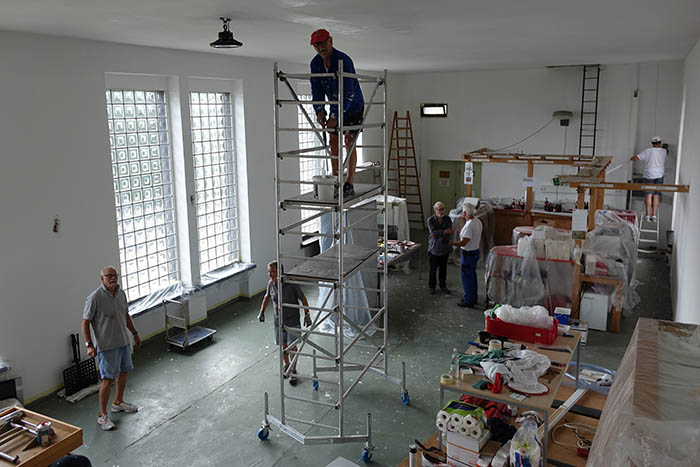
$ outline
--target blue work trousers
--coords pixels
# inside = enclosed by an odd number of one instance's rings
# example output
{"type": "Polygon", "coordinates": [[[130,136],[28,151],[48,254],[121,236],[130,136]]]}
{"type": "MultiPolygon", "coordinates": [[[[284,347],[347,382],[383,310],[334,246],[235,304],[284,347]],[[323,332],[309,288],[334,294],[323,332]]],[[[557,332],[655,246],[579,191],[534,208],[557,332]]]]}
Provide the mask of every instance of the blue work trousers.
{"type": "Polygon", "coordinates": [[[462,249],[461,252],[462,256],[461,261],[461,275],[464,292],[464,304],[471,305],[478,303],[478,285],[476,272],[476,268],[480,254],[479,249],[467,251],[462,249]]]}

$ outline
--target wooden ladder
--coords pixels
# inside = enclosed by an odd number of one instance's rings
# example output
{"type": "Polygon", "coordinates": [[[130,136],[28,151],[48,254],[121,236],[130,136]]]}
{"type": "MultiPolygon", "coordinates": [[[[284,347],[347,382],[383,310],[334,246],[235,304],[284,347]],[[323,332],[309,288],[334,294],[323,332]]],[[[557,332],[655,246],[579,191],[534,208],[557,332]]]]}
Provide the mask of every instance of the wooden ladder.
{"type": "Polygon", "coordinates": [[[425,224],[418,169],[416,160],[413,134],[410,115],[408,110],[405,117],[399,117],[398,112],[394,112],[392,126],[389,155],[388,178],[388,186],[390,194],[406,199],[409,227],[425,229],[425,224]]]}

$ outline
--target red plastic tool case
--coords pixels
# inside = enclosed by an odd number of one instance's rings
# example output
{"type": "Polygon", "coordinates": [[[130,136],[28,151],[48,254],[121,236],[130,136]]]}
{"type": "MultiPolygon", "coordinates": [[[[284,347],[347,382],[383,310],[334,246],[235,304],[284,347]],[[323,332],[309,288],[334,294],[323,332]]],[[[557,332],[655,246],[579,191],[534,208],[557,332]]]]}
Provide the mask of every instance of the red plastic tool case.
{"type": "Polygon", "coordinates": [[[497,318],[493,319],[487,316],[486,319],[486,331],[494,335],[508,338],[514,340],[532,343],[539,343],[547,345],[551,345],[556,340],[558,331],[558,321],[553,317],[553,328],[546,329],[531,327],[505,322],[497,318]]]}

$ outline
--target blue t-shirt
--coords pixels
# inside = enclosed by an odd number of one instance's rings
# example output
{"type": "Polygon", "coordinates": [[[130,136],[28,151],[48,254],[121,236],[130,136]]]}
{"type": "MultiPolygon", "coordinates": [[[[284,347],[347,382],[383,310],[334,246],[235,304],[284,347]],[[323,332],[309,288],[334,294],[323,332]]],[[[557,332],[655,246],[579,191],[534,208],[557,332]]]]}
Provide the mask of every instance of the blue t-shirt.
{"type": "MultiPolygon", "coordinates": [[[[361,88],[359,82],[356,78],[344,78],[343,83],[344,96],[343,119],[360,114],[364,111],[364,100],[361,88]]],[[[355,73],[354,65],[351,58],[346,54],[334,48],[333,47],[330,59],[330,67],[326,69],[323,59],[318,53],[312,60],[310,64],[311,73],[335,73],[338,69],[338,62],[342,60],[343,64],[343,71],[346,73],[355,73]]],[[[310,78],[312,93],[312,100],[317,101],[327,100],[334,101],[338,101],[338,83],[336,78],[332,77],[314,77],[310,78]]],[[[331,105],[329,116],[337,119],[338,113],[337,105],[331,105]]],[[[325,106],[320,104],[314,104],[314,109],[317,114],[323,110],[325,110],[325,106]]]]}

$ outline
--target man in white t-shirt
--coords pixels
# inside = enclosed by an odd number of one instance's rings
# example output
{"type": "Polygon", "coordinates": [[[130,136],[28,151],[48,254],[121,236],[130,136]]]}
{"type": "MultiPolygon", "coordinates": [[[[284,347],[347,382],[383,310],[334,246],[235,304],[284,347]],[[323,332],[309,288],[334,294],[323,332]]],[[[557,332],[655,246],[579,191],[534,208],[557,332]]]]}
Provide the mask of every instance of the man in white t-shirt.
{"type": "Polygon", "coordinates": [[[462,300],[458,302],[458,306],[465,307],[473,307],[478,301],[478,284],[476,272],[476,268],[480,254],[479,249],[482,231],[483,227],[481,221],[475,217],[476,209],[474,205],[466,203],[463,206],[462,216],[467,220],[460,232],[460,241],[450,241],[451,245],[461,247],[461,275],[464,292],[464,296],[462,300]]]}
{"type": "MultiPolygon", "coordinates": [[[[652,147],[646,149],[639,154],[631,158],[632,161],[644,161],[643,180],[644,184],[663,184],[665,161],[667,154],[667,150],[661,147],[661,138],[657,136],[652,138],[652,147]]],[[[648,221],[656,222],[659,202],[661,193],[658,191],[645,191],[645,214],[648,221]]]]}

